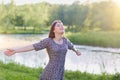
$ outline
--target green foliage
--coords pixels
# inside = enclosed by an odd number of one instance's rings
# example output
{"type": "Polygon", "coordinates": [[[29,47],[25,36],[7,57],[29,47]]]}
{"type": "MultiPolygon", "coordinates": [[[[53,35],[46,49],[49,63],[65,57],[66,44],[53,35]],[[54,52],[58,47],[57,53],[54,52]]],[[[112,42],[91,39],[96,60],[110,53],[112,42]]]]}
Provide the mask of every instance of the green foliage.
{"type": "MultiPolygon", "coordinates": [[[[67,30],[70,30],[74,32],[85,31],[94,30],[94,28],[99,28],[102,30],[120,30],[120,10],[120,6],[118,6],[113,2],[111,0],[109,1],[102,1],[98,3],[90,3],[86,1],[87,2],[83,5],[84,4],[79,4],[79,1],[75,1],[73,4],[69,5],[62,5],[50,4],[45,2],[33,4],[27,4],[19,6],[14,4],[14,0],[11,0],[11,3],[7,4],[0,4],[0,16],[1,14],[0,21],[0,29],[4,29],[3,28],[6,30],[5,33],[10,33],[8,32],[11,27],[14,29],[14,27],[18,26],[20,27],[24,27],[24,30],[27,31],[26,27],[33,27],[33,30],[39,29],[42,27],[47,28],[44,26],[50,26],[50,25],[55,19],[59,19],[63,21],[64,25],[68,26],[67,27],[67,30]]],[[[4,32],[3,30],[2,32],[4,32]]]]}
{"type": "Polygon", "coordinates": [[[66,35],[74,44],[87,45],[97,46],[108,47],[120,47],[120,42],[119,44],[120,38],[120,32],[116,31],[118,32],[112,31],[106,31],[108,32],[104,31],[95,31],[97,32],[93,31],[94,32],[90,31],[89,32],[85,32],[73,33],[69,33],[66,35]]]}
{"type": "MultiPolygon", "coordinates": [[[[20,30],[22,32],[30,32],[28,31],[27,31],[26,27],[31,27],[32,25],[33,29],[32,30],[34,31],[30,33],[38,33],[36,29],[40,30],[42,26],[42,28],[48,28],[45,26],[47,26],[49,18],[48,19],[49,15],[49,13],[48,15],[50,8],[49,10],[50,6],[48,3],[42,3],[30,4],[19,6],[17,6],[15,5],[13,0],[10,2],[12,3],[6,4],[0,4],[0,15],[1,13],[0,22],[0,29],[5,29],[2,32],[2,33],[11,33],[9,31],[11,28],[11,26],[14,30],[16,26],[19,27],[24,27],[24,31],[20,30]]],[[[16,33],[14,32],[12,31],[12,33],[14,33],[16,33]]],[[[0,32],[1,33],[1,30],[0,32]]],[[[16,32],[17,33],[17,30],[16,32]]]]}
{"type": "Polygon", "coordinates": [[[81,5],[77,2],[76,2],[71,5],[58,5],[57,8],[55,7],[54,6],[50,17],[51,22],[56,19],[61,19],[64,23],[64,24],[68,26],[68,30],[73,30],[74,32],[84,30],[88,31],[89,30],[93,30],[95,28],[100,28],[102,30],[120,30],[120,26],[118,25],[120,25],[119,20],[120,22],[120,16],[117,14],[120,14],[120,10],[119,12],[120,7],[115,4],[114,2],[110,1],[101,1],[103,2],[96,3],[92,3],[90,4],[86,2],[86,5],[81,5]]]}
{"type": "Polygon", "coordinates": [[[38,80],[39,76],[40,72],[41,74],[42,68],[36,68],[38,69],[33,68],[29,68],[27,67],[14,64],[15,63],[3,64],[1,61],[0,64],[0,80],[14,80],[12,79],[19,80],[38,80]]]}
{"type": "MultiPolygon", "coordinates": [[[[23,65],[21,65],[13,63],[3,64],[5,63],[0,62],[0,80],[38,80],[41,73],[42,73],[43,69],[41,68],[30,68],[23,65]]],[[[120,74],[118,73],[116,73],[115,75],[101,74],[103,75],[92,74],[84,72],[83,73],[79,71],[67,71],[66,69],[64,77],[65,80],[120,80],[120,74]]]]}

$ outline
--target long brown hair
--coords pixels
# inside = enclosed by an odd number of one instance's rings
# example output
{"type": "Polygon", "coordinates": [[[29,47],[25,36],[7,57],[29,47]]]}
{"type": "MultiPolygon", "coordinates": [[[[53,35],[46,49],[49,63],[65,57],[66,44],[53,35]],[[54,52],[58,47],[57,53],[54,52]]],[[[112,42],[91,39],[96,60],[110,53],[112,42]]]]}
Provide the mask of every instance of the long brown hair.
{"type": "Polygon", "coordinates": [[[49,34],[49,38],[55,38],[54,30],[55,28],[56,23],[61,22],[61,20],[57,20],[53,21],[53,23],[51,24],[51,28],[49,34]]]}

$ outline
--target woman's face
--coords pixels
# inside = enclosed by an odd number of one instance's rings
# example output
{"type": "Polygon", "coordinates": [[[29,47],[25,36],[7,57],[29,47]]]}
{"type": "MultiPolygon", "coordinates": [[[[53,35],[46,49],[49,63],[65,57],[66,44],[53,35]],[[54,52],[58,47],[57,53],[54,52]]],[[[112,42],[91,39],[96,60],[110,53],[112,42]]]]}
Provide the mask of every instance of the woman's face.
{"type": "Polygon", "coordinates": [[[54,33],[63,34],[65,32],[64,27],[62,22],[57,22],[54,29],[54,33]]]}

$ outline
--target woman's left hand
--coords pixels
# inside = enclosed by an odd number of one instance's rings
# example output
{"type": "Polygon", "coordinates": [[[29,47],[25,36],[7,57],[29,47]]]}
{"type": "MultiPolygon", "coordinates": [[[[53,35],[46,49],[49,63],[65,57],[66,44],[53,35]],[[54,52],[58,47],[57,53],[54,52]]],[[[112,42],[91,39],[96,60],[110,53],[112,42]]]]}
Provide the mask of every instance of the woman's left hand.
{"type": "Polygon", "coordinates": [[[81,52],[77,50],[76,53],[77,56],[80,56],[81,54],[81,52]]]}

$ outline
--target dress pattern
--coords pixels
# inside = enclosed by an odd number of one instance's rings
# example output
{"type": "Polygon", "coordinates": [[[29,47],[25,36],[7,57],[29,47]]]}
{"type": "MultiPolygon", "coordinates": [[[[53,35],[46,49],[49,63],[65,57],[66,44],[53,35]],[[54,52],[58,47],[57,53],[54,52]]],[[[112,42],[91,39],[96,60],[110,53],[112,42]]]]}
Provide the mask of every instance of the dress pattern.
{"type": "Polygon", "coordinates": [[[34,43],[33,46],[36,51],[46,48],[48,53],[49,59],[49,61],[47,65],[43,71],[41,75],[39,80],[64,80],[64,69],[65,59],[67,51],[67,49],[71,49],[73,48],[73,44],[67,39],[65,38],[61,38],[63,39],[63,43],[62,44],[58,44],[51,38],[46,38],[37,43],[34,43]]]}

